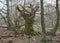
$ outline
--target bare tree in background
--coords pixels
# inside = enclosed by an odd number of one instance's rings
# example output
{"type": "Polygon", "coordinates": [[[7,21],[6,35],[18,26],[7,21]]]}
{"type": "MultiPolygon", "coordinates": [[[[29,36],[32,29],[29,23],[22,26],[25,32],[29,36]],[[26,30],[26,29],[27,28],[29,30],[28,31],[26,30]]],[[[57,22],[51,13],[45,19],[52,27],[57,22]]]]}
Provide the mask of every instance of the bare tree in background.
{"type": "Polygon", "coordinates": [[[7,26],[9,30],[12,25],[12,23],[10,19],[9,7],[9,0],[6,0],[7,6],[7,26]]]}

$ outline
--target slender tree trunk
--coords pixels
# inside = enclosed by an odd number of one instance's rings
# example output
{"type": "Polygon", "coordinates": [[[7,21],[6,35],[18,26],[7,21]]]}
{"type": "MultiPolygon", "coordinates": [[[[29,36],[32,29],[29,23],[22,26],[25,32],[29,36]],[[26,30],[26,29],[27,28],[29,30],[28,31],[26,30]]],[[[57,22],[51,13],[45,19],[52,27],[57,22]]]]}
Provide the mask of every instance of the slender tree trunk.
{"type": "Polygon", "coordinates": [[[57,18],[55,26],[53,30],[53,35],[55,35],[57,31],[59,24],[59,9],[58,4],[58,0],[56,0],[56,12],[57,18]]]}
{"type": "Polygon", "coordinates": [[[43,4],[43,0],[40,0],[41,6],[41,21],[42,33],[44,43],[47,43],[45,41],[47,40],[45,39],[46,37],[45,38],[46,34],[45,29],[44,17],[44,11],[43,4]]]}
{"type": "Polygon", "coordinates": [[[24,0],[24,7],[26,3],[26,0],[24,0]]]}
{"type": "Polygon", "coordinates": [[[10,26],[9,19],[9,0],[6,0],[7,6],[7,15],[8,27],[10,26]]]}

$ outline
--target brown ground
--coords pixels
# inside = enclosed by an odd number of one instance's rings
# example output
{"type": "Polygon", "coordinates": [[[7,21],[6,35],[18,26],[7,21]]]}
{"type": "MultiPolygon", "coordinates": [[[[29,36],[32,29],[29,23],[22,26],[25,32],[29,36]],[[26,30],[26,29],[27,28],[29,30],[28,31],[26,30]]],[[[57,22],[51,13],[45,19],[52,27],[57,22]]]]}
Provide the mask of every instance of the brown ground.
{"type": "MultiPolygon", "coordinates": [[[[1,34],[0,38],[0,43],[9,43],[9,41],[12,41],[12,43],[42,43],[41,40],[42,39],[41,35],[32,36],[30,39],[27,35],[26,37],[26,35],[22,36],[21,35],[17,37],[8,37],[4,36],[6,37],[1,37],[2,36],[2,32],[3,33],[8,30],[5,29],[0,29],[0,34],[1,34]]],[[[60,34],[57,34],[55,37],[47,36],[46,36],[48,40],[49,38],[50,42],[50,43],[60,43],[60,34]],[[53,41],[51,42],[51,37],[53,41]]],[[[10,31],[6,32],[8,33],[10,31]]]]}

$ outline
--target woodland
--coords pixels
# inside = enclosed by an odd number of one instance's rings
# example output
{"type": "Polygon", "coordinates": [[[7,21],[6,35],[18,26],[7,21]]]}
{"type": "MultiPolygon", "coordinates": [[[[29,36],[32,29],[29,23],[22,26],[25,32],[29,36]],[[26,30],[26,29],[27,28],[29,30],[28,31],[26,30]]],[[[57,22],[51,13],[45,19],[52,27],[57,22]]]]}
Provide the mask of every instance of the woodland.
{"type": "Polygon", "coordinates": [[[60,0],[0,0],[0,43],[60,43],[60,0]]]}

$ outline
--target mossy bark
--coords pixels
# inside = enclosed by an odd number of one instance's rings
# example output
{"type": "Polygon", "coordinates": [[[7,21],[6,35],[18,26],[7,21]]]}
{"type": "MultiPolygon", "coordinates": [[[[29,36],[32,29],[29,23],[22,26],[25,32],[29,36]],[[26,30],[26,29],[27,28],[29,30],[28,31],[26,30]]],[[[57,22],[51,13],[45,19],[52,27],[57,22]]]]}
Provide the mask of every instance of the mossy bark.
{"type": "Polygon", "coordinates": [[[25,17],[23,17],[25,21],[25,32],[27,35],[34,35],[33,23],[34,23],[34,17],[32,17],[27,15],[25,17]],[[27,17],[26,17],[27,16],[27,17]]]}
{"type": "Polygon", "coordinates": [[[44,9],[43,4],[43,0],[40,0],[41,6],[41,21],[42,33],[43,38],[42,39],[43,42],[46,43],[46,32],[45,28],[44,17],[44,9]]]}
{"type": "Polygon", "coordinates": [[[57,35],[56,34],[59,24],[59,16],[60,16],[59,12],[58,1],[59,0],[56,0],[56,12],[57,18],[55,26],[53,30],[53,35],[57,35]]]}
{"type": "Polygon", "coordinates": [[[24,18],[25,22],[25,33],[29,35],[34,35],[34,31],[33,27],[34,19],[36,12],[37,11],[39,7],[37,6],[33,7],[33,5],[31,3],[29,7],[31,10],[31,12],[30,12],[27,10],[22,6],[20,6],[24,9],[23,10],[19,9],[19,6],[17,6],[17,10],[20,11],[22,17],[24,18]]]}

